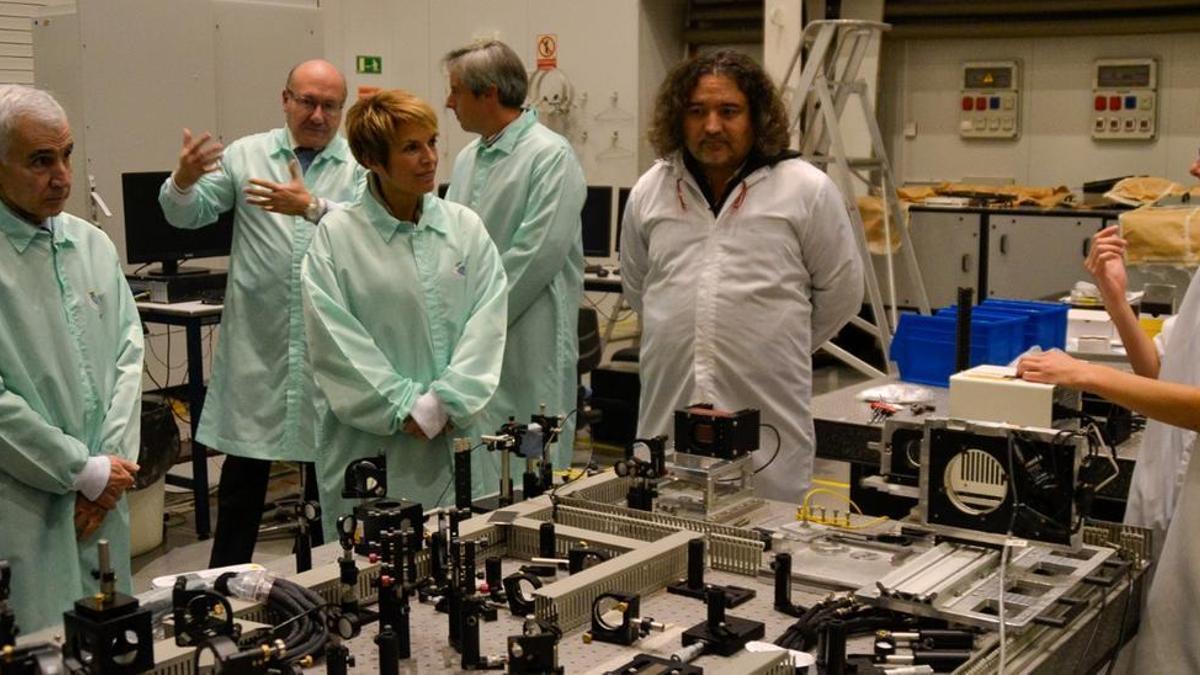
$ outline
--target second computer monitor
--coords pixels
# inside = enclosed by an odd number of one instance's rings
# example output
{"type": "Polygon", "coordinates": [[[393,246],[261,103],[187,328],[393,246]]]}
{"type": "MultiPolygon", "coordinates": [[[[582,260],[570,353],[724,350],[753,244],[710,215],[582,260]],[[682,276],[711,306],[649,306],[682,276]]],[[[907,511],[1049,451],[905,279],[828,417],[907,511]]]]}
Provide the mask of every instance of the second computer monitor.
{"type": "MultiPolygon", "coordinates": [[[[215,223],[196,229],[181,229],[173,227],[168,223],[159,203],[159,194],[164,182],[170,174],[169,170],[153,172],[126,172],[121,174],[124,212],[127,263],[137,264],[161,263],[160,274],[171,275],[188,270],[177,267],[179,261],[195,258],[230,256],[233,233],[233,210],[220,214],[215,223]]],[[[195,271],[207,271],[203,268],[191,268],[195,271]]]]}
{"type": "Polygon", "coordinates": [[[621,187],[618,191],[617,220],[615,243],[615,248],[616,252],[620,253],[623,220],[631,189],[632,188],[621,187]]]}
{"type": "Polygon", "coordinates": [[[612,199],[613,189],[609,186],[588,186],[587,195],[582,211],[582,240],[585,258],[610,258],[612,251],[611,245],[612,223],[612,199]]]}

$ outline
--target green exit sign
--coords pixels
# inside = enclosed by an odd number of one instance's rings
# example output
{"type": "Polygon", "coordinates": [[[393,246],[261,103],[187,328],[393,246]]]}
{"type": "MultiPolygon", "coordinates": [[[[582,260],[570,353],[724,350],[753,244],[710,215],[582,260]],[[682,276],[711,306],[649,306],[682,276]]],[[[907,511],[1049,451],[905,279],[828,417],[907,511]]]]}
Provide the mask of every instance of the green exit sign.
{"type": "Polygon", "coordinates": [[[358,55],[356,58],[356,71],[360,74],[382,74],[382,57],[374,55],[358,55]]]}

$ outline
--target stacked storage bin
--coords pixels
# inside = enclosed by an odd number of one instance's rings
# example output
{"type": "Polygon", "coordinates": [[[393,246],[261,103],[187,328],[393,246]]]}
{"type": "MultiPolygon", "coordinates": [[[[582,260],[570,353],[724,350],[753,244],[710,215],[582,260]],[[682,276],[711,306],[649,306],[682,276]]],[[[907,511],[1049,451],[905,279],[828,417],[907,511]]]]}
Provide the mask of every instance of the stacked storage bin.
{"type": "MultiPolygon", "coordinates": [[[[1054,303],[1018,300],[989,299],[972,309],[970,365],[991,364],[1004,366],[1033,345],[1045,349],[1065,347],[1068,306],[1054,303]]],[[[949,378],[954,371],[957,307],[951,306],[939,310],[932,316],[902,314],[891,348],[890,358],[898,364],[901,380],[938,386],[948,386],[949,378]]]]}

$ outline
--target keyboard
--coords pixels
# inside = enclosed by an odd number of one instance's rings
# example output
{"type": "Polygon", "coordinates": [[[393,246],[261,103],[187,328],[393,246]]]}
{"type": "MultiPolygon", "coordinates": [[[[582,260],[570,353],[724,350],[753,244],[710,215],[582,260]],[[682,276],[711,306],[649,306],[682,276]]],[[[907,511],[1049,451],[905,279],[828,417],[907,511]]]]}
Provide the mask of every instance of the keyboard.
{"type": "Polygon", "coordinates": [[[615,266],[608,266],[588,264],[584,269],[585,274],[591,274],[603,278],[612,275],[619,275],[619,269],[615,266]]]}
{"type": "Polygon", "coordinates": [[[201,291],[197,299],[198,299],[201,304],[212,305],[220,305],[224,304],[224,289],[208,289],[210,290],[201,291]]]}

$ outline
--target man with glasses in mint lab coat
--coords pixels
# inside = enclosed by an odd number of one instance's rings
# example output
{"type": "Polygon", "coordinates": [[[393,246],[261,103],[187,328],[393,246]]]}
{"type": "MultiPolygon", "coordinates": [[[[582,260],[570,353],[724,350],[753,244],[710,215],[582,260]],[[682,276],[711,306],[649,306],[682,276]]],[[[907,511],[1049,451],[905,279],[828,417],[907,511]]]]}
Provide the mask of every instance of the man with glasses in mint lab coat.
{"type": "MultiPolygon", "coordinates": [[[[227,455],[220,480],[216,533],[209,565],[214,567],[249,562],[255,546],[272,461],[304,462],[306,498],[316,500],[313,385],[305,366],[306,350],[299,280],[300,266],[321,216],[353,200],[363,186],[365,171],[350,154],[346,140],[338,134],[347,94],[345,78],[327,61],[309,60],[292,68],[281,95],[287,126],[239,139],[225,148],[208,133],[195,137],[185,128],[178,166],[162,188],[159,201],[170,224],[182,228],[197,228],[214,223],[221,212],[235,209],[233,241],[220,335],[210,385],[197,435],[199,441],[227,455]]],[[[313,528],[314,543],[320,542],[320,528],[313,528]]]]}

